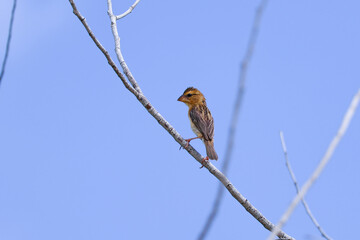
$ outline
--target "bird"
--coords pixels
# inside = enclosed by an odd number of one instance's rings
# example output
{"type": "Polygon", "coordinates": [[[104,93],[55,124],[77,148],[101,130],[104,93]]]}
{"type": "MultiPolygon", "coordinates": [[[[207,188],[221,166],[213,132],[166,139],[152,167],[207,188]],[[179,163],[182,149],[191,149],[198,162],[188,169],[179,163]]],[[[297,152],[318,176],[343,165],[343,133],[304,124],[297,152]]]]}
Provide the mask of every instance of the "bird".
{"type": "Polygon", "coordinates": [[[204,142],[206,149],[207,156],[203,159],[201,163],[203,168],[204,162],[210,159],[217,160],[218,156],[215,150],[214,145],[214,121],[210,111],[207,106],[205,97],[199,90],[193,87],[188,87],[184,92],[177,100],[186,104],[189,108],[188,112],[188,116],[190,120],[191,128],[197,137],[184,140],[187,142],[186,148],[191,140],[200,139],[204,142]]]}

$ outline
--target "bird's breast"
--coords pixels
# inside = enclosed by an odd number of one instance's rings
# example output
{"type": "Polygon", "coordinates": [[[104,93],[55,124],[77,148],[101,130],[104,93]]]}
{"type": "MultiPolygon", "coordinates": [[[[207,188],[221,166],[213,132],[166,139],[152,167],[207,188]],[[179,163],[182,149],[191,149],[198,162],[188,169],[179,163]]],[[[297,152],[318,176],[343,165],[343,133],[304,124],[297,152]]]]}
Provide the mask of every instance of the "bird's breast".
{"type": "Polygon", "coordinates": [[[191,128],[193,132],[194,132],[197,137],[202,137],[202,136],[201,132],[200,132],[190,118],[191,128]]]}

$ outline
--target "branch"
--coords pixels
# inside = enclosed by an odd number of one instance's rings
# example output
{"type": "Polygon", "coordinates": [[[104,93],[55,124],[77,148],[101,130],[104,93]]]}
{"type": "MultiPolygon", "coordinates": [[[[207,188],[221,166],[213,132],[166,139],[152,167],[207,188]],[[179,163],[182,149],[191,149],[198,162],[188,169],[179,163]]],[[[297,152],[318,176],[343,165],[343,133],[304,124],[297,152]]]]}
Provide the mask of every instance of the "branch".
{"type": "Polygon", "coordinates": [[[76,15],[83,25],[93,41],[105,56],[109,64],[110,65],[121,80],[127,89],[137,97],[137,93],[133,87],[129,85],[129,84],[114,62],[111,58],[109,54],[101,44],[96,38],[94,34],[91,30],[85,19],[80,13],[77,9],[75,3],[71,0],[69,1],[73,9],[73,13],[76,15]]]}
{"type": "Polygon", "coordinates": [[[130,82],[137,92],[142,93],[140,88],[131,73],[125,61],[121,52],[120,45],[120,38],[117,30],[116,17],[113,13],[112,6],[112,1],[108,0],[108,13],[111,23],[111,27],[114,38],[115,46],[115,51],[119,62],[125,74],[129,80],[130,82]]]}
{"type": "Polygon", "coordinates": [[[116,20],[118,20],[126,16],[132,12],[132,11],[140,1],[141,0],[136,0],[134,4],[132,6],[131,5],[129,9],[122,14],[117,16],[116,15],[116,20]]]}
{"type": "Polygon", "coordinates": [[[5,71],[6,61],[7,63],[8,54],[10,49],[10,45],[12,32],[13,23],[15,14],[16,4],[17,0],[14,0],[13,3],[13,7],[12,9],[10,21],[8,35],[6,46],[4,59],[3,60],[2,67],[0,75],[0,85],[5,71]]]}
{"type": "Polygon", "coordinates": [[[276,227],[276,230],[273,231],[267,240],[272,240],[278,232],[287,221],[291,215],[299,201],[304,197],[309,189],[320,175],[326,165],[329,161],[338,144],[342,138],[346,131],[358,105],[360,98],[360,88],[357,93],[353,98],[351,103],[343,119],[340,127],[336,135],[331,142],[326,152],[318,166],[310,177],[293,200],[286,211],[281,218],[276,227]]]}
{"type": "MultiPolygon", "coordinates": [[[[297,181],[294,173],[293,172],[288,159],[288,155],[284,137],[282,131],[280,131],[280,136],[283,150],[286,164],[286,168],[287,167],[290,174],[293,182],[295,186],[297,194],[299,194],[299,189],[297,181]]],[[[332,239],[328,236],[327,235],[321,227],[313,215],[307,203],[303,197],[301,200],[304,207],[308,215],[314,224],[318,229],[323,237],[328,240],[330,240],[332,239]]]]}
{"type": "MultiPolygon", "coordinates": [[[[252,27],[250,34],[246,52],[241,64],[239,83],[238,89],[235,101],[231,120],[230,125],[224,159],[221,170],[226,176],[231,159],[233,150],[236,128],[238,121],[239,114],[241,109],[245,89],[245,85],[248,67],[252,57],[258,35],[259,30],[262,16],[264,10],[267,4],[267,0],[262,0],[258,6],[256,12],[252,27]]],[[[219,184],[215,200],[211,211],[206,221],[198,238],[198,240],[202,240],[205,239],[216,217],[224,195],[224,188],[219,184]]]]}
{"type": "MultiPolygon", "coordinates": [[[[123,76],[115,65],[111,58],[106,51],[95,37],[87,23],[84,17],[79,13],[73,0],[69,0],[75,14],[79,19],[82,23],[92,39],[95,43],[98,48],[102,51],[111,66],[120,78],[123,83],[127,89],[135,95],[138,100],[145,108],[158,122],[174,139],[177,142],[184,148],[187,144],[187,143],[182,137],[161,115],[150,103],[141,91],[137,91],[132,88],[126,81],[123,76]]],[[[216,167],[209,162],[205,162],[204,166],[208,169],[210,173],[214,175],[226,188],[237,201],[254,217],[267,229],[270,231],[276,226],[265,218],[247,199],[243,197],[240,193],[226,177],[223,173],[219,171],[216,167]]],[[[185,149],[201,164],[204,157],[199,153],[189,144],[185,149]]],[[[284,239],[295,240],[293,238],[282,231],[279,231],[277,235],[279,238],[284,239]]],[[[111,7],[111,0],[108,0],[109,12],[111,20],[113,19],[111,7]]],[[[115,39],[118,39],[118,36],[114,36],[115,39]]],[[[118,32],[113,30],[113,34],[118,32]]]]}

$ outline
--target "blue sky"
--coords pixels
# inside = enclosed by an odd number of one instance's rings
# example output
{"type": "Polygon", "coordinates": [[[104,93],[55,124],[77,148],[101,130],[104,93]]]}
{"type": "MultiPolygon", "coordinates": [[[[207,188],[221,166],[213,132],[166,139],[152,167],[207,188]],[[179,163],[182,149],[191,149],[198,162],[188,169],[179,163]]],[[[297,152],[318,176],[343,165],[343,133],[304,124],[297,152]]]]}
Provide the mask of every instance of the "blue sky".
{"type": "MultiPolygon", "coordinates": [[[[205,169],[199,170],[199,164],[173,140],[124,87],[73,13],[68,1],[20,1],[17,7],[10,53],[4,78],[0,88],[0,239],[8,240],[137,239],[196,239],[213,203],[218,181],[205,169]]],[[[284,131],[290,162],[301,186],[317,165],[338,128],[349,104],[360,85],[359,58],[360,54],[359,1],[270,1],[264,13],[255,52],[249,68],[243,107],[239,119],[234,153],[228,176],[240,192],[272,222],[277,222],[296,192],[285,166],[279,135],[280,130],[284,131]]],[[[133,74],[153,106],[186,138],[194,137],[187,116],[187,107],[176,100],[188,85],[196,87],[204,93],[215,121],[215,147],[220,158],[214,165],[221,167],[239,74],[239,66],[244,54],[258,1],[183,1],[178,2],[142,1],[130,15],[118,22],[123,54],[133,74]]],[[[320,178],[305,197],[311,209],[326,232],[335,239],[352,239],[359,225],[357,219],[360,212],[359,167],[360,115],[357,111],[347,132],[320,178]]],[[[220,213],[207,239],[265,239],[269,233],[240,206],[227,192],[220,213]]],[[[106,1],[80,1],[74,1],[100,41],[116,60],[106,1]]],[[[299,205],[283,230],[298,239],[323,239],[299,205]]],[[[12,1],[3,1],[0,6],[0,53],[3,58],[12,1]]],[[[123,13],[133,2],[126,0],[112,2],[115,14],[123,13]]],[[[200,140],[191,143],[200,153],[205,154],[205,149],[200,140]]]]}

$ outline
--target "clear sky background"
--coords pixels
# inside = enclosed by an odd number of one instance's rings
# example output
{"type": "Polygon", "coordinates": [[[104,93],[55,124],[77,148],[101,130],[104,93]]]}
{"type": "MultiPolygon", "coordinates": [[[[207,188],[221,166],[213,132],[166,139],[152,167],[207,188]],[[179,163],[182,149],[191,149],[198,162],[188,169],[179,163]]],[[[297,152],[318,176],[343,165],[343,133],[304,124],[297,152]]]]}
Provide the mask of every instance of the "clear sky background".
{"type": "MultiPolygon", "coordinates": [[[[179,145],[148,113],[124,87],[74,14],[68,1],[30,1],[18,0],[10,53],[4,78],[0,88],[0,240],[77,240],[196,239],[212,206],[218,184],[217,180],[185,151],[179,151],[179,145]]],[[[262,18],[261,28],[253,58],[249,68],[243,107],[239,119],[234,153],[228,176],[240,192],[271,221],[276,223],[294,196],[295,190],[285,165],[279,134],[280,129],[284,131],[291,163],[300,185],[305,182],[319,162],[336,132],[352,98],[360,86],[360,2],[355,0],[343,1],[270,1],[262,18]]],[[[195,86],[204,93],[215,121],[215,146],[220,159],[214,165],[221,167],[239,75],[239,66],[244,54],[258,1],[146,1],[142,0],[130,15],[118,22],[123,54],[133,74],[153,106],[187,139],[194,136],[190,128],[186,106],[176,100],[188,86],[195,86]]],[[[310,190],[306,199],[318,221],[328,234],[335,239],[356,239],[360,225],[358,218],[360,211],[360,113],[357,111],[347,132],[320,178],[310,190]]],[[[269,234],[227,191],[221,210],[207,239],[265,239],[269,234]]],[[[106,1],[76,0],[77,6],[100,41],[116,60],[106,1]]],[[[283,230],[298,239],[322,239],[300,204],[283,230]]],[[[0,50],[2,62],[5,47],[12,2],[8,0],[0,3],[0,50]]],[[[129,0],[112,1],[115,14],[123,13],[134,2],[129,0]]],[[[195,140],[191,144],[204,155],[205,149],[201,141],[195,140]]]]}

